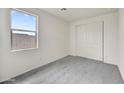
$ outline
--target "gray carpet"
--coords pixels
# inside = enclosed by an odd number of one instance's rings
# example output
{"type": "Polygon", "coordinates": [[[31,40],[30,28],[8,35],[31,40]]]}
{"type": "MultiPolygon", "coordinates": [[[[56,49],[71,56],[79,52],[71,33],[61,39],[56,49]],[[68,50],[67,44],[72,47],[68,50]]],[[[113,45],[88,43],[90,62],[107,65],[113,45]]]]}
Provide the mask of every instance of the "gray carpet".
{"type": "Polygon", "coordinates": [[[63,58],[52,63],[48,64],[44,66],[31,71],[19,76],[5,82],[2,83],[6,84],[122,84],[123,82],[123,81],[120,74],[118,67],[115,65],[108,64],[94,60],[89,59],[80,57],[66,56],[68,57],[63,58]]]}

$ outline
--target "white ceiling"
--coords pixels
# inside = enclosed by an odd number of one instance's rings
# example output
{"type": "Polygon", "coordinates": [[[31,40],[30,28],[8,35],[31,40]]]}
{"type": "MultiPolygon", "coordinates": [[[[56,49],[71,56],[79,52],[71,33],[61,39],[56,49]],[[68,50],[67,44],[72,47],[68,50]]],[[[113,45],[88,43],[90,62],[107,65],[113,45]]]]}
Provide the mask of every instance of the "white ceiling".
{"type": "Polygon", "coordinates": [[[61,11],[61,8],[40,8],[40,9],[49,13],[56,16],[68,21],[73,21],[81,19],[83,19],[91,17],[97,16],[108,13],[117,11],[117,9],[115,8],[67,8],[67,10],[65,11],[61,11]]]}

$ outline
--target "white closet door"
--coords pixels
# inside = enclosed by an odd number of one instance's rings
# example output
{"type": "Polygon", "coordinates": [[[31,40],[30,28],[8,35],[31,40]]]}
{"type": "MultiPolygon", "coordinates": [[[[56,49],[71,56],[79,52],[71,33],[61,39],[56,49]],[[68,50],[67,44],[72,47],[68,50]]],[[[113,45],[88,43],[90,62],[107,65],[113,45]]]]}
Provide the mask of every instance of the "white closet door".
{"type": "Polygon", "coordinates": [[[103,46],[102,36],[103,30],[102,32],[103,28],[103,22],[93,22],[95,23],[91,23],[83,25],[78,25],[77,28],[77,56],[79,56],[93,59],[97,60],[101,60],[102,62],[103,58],[103,48],[102,50],[103,46]]]}

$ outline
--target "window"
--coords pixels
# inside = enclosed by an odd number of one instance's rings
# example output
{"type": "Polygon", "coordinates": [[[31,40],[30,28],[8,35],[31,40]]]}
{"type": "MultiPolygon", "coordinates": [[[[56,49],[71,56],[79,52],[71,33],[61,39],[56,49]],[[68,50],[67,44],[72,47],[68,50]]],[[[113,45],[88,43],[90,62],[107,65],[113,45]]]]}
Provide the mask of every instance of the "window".
{"type": "Polygon", "coordinates": [[[37,25],[38,21],[37,23],[38,17],[36,15],[30,14],[21,10],[13,9],[12,8],[10,13],[11,15],[10,19],[11,17],[11,49],[14,50],[22,50],[29,49],[33,49],[38,47],[37,41],[38,35],[37,27],[38,23],[37,25]]]}

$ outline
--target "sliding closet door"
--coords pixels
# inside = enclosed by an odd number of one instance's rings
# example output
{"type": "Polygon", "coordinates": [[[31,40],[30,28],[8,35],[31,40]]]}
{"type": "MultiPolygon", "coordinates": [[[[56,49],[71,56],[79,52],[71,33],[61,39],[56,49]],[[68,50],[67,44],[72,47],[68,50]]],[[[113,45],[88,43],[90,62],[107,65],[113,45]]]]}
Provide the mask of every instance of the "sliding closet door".
{"type": "Polygon", "coordinates": [[[103,34],[103,22],[96,22],[92,23],[80,25],[77,26],[77,32],[76,30],[77,34],[77,56],[79,56],[93,59],[97,60],[101,60],[102,62],[103,58],[103,36],[102,38],[103,34]]]}

